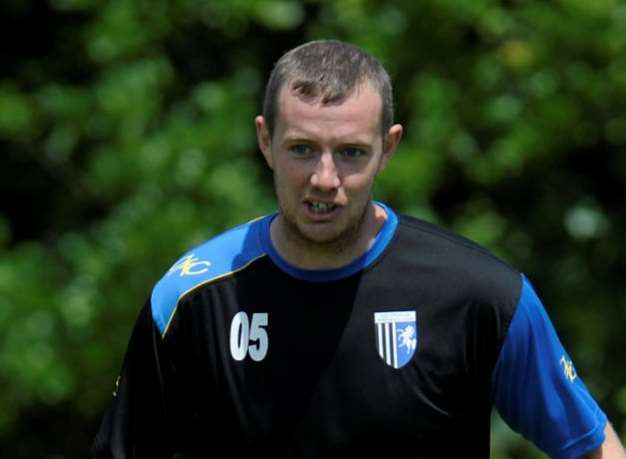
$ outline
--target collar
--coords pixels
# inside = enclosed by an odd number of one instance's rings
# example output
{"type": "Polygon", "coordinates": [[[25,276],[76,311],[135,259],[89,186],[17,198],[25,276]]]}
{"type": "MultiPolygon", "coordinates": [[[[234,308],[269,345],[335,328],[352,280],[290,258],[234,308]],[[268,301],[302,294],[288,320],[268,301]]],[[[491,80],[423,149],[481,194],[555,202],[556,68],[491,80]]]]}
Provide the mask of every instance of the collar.
{"type": "Polygon", "coordinates": [[[387,218],[370,248],[360,256],[348,264],[338,268],[314,270],[300,268],[286,261],[275,249],[271,240],[270,229],[271,222],[277,217],[278,213],[271,214],[263,218],[260,225],[260,239],[263,249],[281,270],[298,279],[313,282],[325,282],[343,279],[365,269],[374,263],[382,254],[391,241],[397,228],[398,222],[397,216],[391,208],[381,202],[375,201],[373,202],[385,210],[387,218]]]}

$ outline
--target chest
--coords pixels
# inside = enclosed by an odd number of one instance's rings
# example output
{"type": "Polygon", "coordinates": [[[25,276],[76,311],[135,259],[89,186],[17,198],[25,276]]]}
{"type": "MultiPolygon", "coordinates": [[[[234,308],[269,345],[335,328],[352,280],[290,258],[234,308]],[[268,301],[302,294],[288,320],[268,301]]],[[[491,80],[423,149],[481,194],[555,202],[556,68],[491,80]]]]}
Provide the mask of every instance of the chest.
{"type": "Polygon", "coordinates": [[[443,295],[426,282],[355,277],[346,281],[323,285],[257,276],[240,277],[204,290],[179,310],[174,333],[187,337],[177,343],[181,375],[188,381],[194,405],[222,411],[226,420],[247,439],[290,438],[295,446],[312,442],[333,449],[358,441],[361,445],[375,431],[379,437],[410,444],[433,441],[436,432],[447,433],[465,429],[468,421],[489,404],[484,378],[489,362],[481,362],[481,347],[486,344],[476,338],[476,320],[470,311],[470,302],[456,295],[443,295]]]}

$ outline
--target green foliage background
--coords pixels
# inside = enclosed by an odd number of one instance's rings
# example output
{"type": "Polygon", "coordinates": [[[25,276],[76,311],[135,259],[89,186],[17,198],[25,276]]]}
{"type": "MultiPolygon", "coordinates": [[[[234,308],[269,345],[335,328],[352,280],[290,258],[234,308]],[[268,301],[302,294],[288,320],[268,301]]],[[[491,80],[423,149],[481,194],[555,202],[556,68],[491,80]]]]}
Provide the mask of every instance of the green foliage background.
{"type": "MultiPolygon", "coordinates": [[[[626,3],[618,0],[473,0],[307,0],[73,0],[9,1],[0,5],[0,28],[5,49],[0,77],[0,439],[3,458],[84,458],[112,389],[134,319],[153,284],[182,251],[224,229],[274,209],[271,179],[257,151],[252,119],[260,110],[264,82],[275,60],[286,50],[311,38],[340,38],[367,48],[384,62],[395,80],[397,118],[407,129],[403,144],[379,182],[376,196],[405,212],[443,224],[483,244],[527,274],[538,289],[581,374],[622,435],[626,439],[626,369],[622,352],[626,347],[626,214],[623,202],[626,185],[626,3]]],[[[544,457],[495,419],[493,449],[495,458],[544,457]]]]}

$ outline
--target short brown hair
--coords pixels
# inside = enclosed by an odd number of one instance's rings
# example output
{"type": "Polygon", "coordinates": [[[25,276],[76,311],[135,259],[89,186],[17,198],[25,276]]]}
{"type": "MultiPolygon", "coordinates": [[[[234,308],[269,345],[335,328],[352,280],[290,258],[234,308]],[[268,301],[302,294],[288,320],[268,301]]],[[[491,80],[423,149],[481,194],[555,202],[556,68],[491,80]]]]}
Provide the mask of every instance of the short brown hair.
{"type": "Polygon", "coordinates": [[[275,126],[278,108],[278,96],[283,86],[289,85],[290,89],[307,98],[320,99],[322,104],[339,104],[362,84],[369,81],[379,92],[382,102],[381,123],[384,135],[393,123],[393,101],[391,80],[386,70],[378,60],[365,51],[353,45],[335,40],[321,40],[306,43],[287,52],[277,62],[267,83],[263,107],[263,115],[271,136],[275,126]]]}

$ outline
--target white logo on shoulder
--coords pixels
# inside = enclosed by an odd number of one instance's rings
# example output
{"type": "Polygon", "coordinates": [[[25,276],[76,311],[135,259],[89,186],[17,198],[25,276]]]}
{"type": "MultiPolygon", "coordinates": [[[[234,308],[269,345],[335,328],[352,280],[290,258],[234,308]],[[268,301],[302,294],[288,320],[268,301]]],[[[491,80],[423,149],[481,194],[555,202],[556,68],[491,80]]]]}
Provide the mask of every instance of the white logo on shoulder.
{"type": "Polygon", "coordinates": [[[199,275],[207,272],[211,264],[209,261],[200,260],[193,254],[184,257],[174,264],[170,269],[166,275],[169,276],[177,271],[180,271],[179,275],[181,276],[195,275],[199,275]]]}
{"type": "Polygon", "coordinates": [[[376,341],[377,349],[380,357],[390,366],[397,369],[402,367],[410,362],[416,350],[418,334],[417,330],[416,315],[416,311],[391,311],[389,312],[378,312],[374,314],[376,341]]]}
{"type": "Polygon", "coordinates": [[[577,378],[577,374],[574,367],[572,360],[566,359],[567,358],[563,355],[560,360],[560,363],[563,368],[564,374],[567,379],[571,382],[573,382],[577,378]]]}

